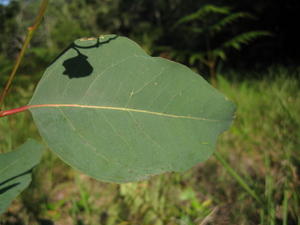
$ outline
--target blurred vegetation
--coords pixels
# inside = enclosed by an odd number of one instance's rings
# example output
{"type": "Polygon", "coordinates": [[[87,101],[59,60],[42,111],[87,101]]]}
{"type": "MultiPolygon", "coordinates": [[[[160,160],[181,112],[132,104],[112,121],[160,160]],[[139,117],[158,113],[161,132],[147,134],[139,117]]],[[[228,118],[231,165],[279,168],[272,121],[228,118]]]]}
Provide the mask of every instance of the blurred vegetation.
{"type": "MultiPolygon", "coordinates": [[[[266,204],[262,206],[245,192],[214,157],[184,173],[173,173],[156,176],[145,182],[118,185],[100,182],[92,179],[72,169],[62,162],[49,151],[44,156],[44,160],[35,171],[34,183],[14,203],[0,221],[1,225],[39,224],[88,225],[102,224],[107,225],[181,225],[218,224],[277,225],[300,225],[299,211],[300,207],[300,182],[299,178],[300,164],[299,148],[300,144],[300,82],[295,77],[300,74],[300,70],[294,71],[294,77],[286,76],[291,72],[283,67],[272,67],[266,73],[263,80],[251,80],[239,81],[234,79],[228,80],[223,76],[219,75],[219,89],[238,104],[236,119],[231,129],[220,137],[218,145],[218,151],[242,177],[244,177],[250,186],[266,204]]],[[[0,139],[0,150],[5,150],[14,148],[25,141],[28,136],[39,139],[37,131],[33,123],[29,112],[1,119],[0,139]]],[[[8,96],[7,107],[11,108],[26,104],[30,98],[35,85],[21,86],[17,85],[12,88],[12,94],[8,96]]],[[[230,71],[228,76],[236,78],[238,71],[230,71]]]]}
{"type": "MultiPolygon", "coordinates": [[[[138,183],[117,185],[99,182],[71,169],[49,151],[45,154],[43,162],[35,171],[35,178],[30,188],[17,199],[0,221],[1,225],[43,224],[80,225],[109,224],[130,225],[188,225],[229,224],[300,225],[300,153],[300,107],[299,82],[300,72],[299,66],[300,52],[296,47],[300,38],[290,22],[299,20],[299,2],[294,0],[265,1],[253,0],[236,1],[232,0],[100,0],[52,0],[43,23],[35,35],[6,102],[6,109],[26,105],[37,83],[48,64],[75,39],[109,33],[125,35],[136,41],[150,54],[164,57],[182,62],[206,77],[210,72],[203,63],[194,63],[193,55],[203,54],[203,35],[198,32],[186,32],[193,28],[202,29],[201,21],[182,22],[208,5],[229,11],[224,17],[217,17],[213,22],[219,22],[226,18],[232,18],[229,26],[224,26],[216,36],[210,36],[210,45],[217,47],[240,34],[251,31],[269,31],[273,36],[260,37],[241,48],[239,52],[228,48],[225,52],[227,62],[218,64],[215,69],[218,75],[219,89],[238,104],[238,109],[236,119],[230,131],[226,132],[219,140],[218,151],[258,194],[265,204],[261,205],[251,198],[226,171],[222,165],[213,157],[185,173],[173,173],[154,177],[148,181],[138,183]]],[[[0,87],[4,84],[22,44],[27,28],[31,24],[40,2],[31,0],[12,1],[7,5],[0,5],[0,87]]],[[[29,137],[40,139],[29,113],[23,113],[0,119],[0,152],[12,150],[29,137]]]]}
{"type": "MultiPolygon", "coordinates": [[[[29,76],[35,76],[35,82],[50,61],[74,40],[81,37],[97,36],[101,34],[114,33],[127,36],[136,41],[152,55],[158,55],[168,58],[175,59],[196,69],[205,77],[209,72],[203,63],[194,63],[198,56],[208,52],[207,40],[211,50],[216,50],[214,55],[227,60],[226,64],[221,63],[214,69],[218,72],[224,69],[233,68],[265,68],[269,65],[281,63],[286,63],[290,66],[295,66],[300,58],[300,53],[295,47],[298,42],[297,33],[291,25],[291,21],[286,18],[294,17],[294,21],[298,21],[300,16],[295,11],[300,6],[297,1],[291,0],[275,3],[270,0],[263,1],[196,0],[159,0],[155,1],[147,0],[76,0],[70,1],[56,0],[50,2],[43,24],[35,36],[27,53],[29,60],[24,61],[20,73],[29,76]],[[253,33],[247,36],[242,35],[250,31],[267,31],[273,35],[259,38],[246,45],[240,45],[263,33],[253,33]],[[233,51],[232,48],[240,49],[240,52],[233,51]],[[194,20],[187,23],[186,18],[194,20]],[[180,21],[180,26],[174,26],[180,21]],[[214,34],[208,28],[214,29],[214,34]],[[202,29],[202,33],[197,32],[202,29]]],[[[0,73],[7,75],[24,39],[27,27],[31,24],[39,6],[39,1],[27,0],[23,1],[13,0],[7,5],[0,5],[0,73]]],[[[1,75],[0,82],[2,83],[5,77],[1,75]]]]}
{"type": "Polygon", "coordinates": [[[189,63],[192,65],[199,62],[208,67],[212,85],[217,87],[217,73],[216,69],[220,60],[225,61],[227,57],[227,52],[232,49],[240,50],[243,46],[260,37],[271,35],[271,33],[266,31],[250,31],[239,34],[228,39],[222,40],[227,36],[225,32],[228,31],[227,27],[234,24],[241,19],[250,18],[254,18],[251,14],[243,12],[232,12],[229,7],[220,7],[208,4],[202,6],[200,9],[193,13],[183,17],[176,22],[175,27],[184,24],[188,24],[191,26],[185,26],[181,32],[186,34],[191,39],[191,35],[199,44],[199,49],[195,49],[192,51],[174,51],[175,59],[183,59],[187,58],[189,63]]]}

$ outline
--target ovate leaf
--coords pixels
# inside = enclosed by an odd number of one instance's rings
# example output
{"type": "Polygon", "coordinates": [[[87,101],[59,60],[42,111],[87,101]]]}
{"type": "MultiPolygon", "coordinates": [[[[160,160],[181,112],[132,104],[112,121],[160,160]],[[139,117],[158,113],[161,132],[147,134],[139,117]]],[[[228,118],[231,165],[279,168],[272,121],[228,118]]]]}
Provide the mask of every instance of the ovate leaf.
{"type": "Polygon", "coordinates": [[[43,76],[29,104],[35,121],[41,134],[51,149],[70,165],[87,174],[99,180],[115,182],[126,182],[144,179],[152,175],[170,171],[183,171],[208,158],[213,152],[218,135],[229,127],[233,117],[234,105],[215,89],[208,84],[203,78],[185,66],[162,58],[149,56],[134,42],[126,38],[113,35],[107,35],[99,38],[77,40],[52,63],[43,76]]]}
{"type": "Polygon", "coordinates": [[[26,143],[19,147],[14,151],[6,153],[0,154],[0,215],[5,211],[12,201],[14,199],[30,184],[31,180],[31,171],[40,161],[42,153],[43,146],[33,140],[28,140],[26,143]]]}

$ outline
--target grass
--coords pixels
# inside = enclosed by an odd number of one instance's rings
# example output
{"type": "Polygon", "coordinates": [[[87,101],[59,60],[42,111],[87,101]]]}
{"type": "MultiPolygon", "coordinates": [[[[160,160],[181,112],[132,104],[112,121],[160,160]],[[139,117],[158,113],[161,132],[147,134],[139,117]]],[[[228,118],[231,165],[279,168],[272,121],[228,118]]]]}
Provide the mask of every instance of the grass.
{"type": "MultiPolygon", "coordinates": [[[[33,183],[13,204],[0,220],[1,225],[43,224],[72,225],[92,225],[96,224],[111,225],[188,225],[229,224],[300,225],[300,182],[299,178],[300,162],[300,83],[295,76],[287,76],[290,71],[282,67],[269,69],[264,80],[231,81],[219,76],[219,89],[238,104],[238,108],[235,121],[231,129],[220,137],[218,145],[218,155],[225,159],[236,174],[240,176],[257,198],[253,197],[227,169],[218,157],[212,157],[207,161],[184,173],[174,173],[161,175],[144,182],[124,184],[120,185],[98,182],[68,167],[49,151],[45,155],[41,164],[35,171],[33,183]]],[[[29,113],[23,113],[0,120],[0,153],[14,148],[26,140],[28,136],[40,139],[29,113]]],[[[8,98],[8,108],[20,106],[26,104],[35,86],[22,80],[17,80],[8,98]]]]}

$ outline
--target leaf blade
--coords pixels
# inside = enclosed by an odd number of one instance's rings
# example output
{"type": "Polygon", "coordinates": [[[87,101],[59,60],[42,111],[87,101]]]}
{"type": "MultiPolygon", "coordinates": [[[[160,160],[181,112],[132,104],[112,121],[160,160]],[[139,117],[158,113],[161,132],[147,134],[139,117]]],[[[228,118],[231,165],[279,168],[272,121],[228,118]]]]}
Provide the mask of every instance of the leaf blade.
{"type": "Polygon", "coordinates": [[[7,208],[10,204],[13,199],[17,197],[31,182],[31,169],[38,164],[41,158],[43,146],[31,139],[28,140],[21,146],[17,148],[17,150],[10,152],[1,154],[0,157],[0,214],[4,213],[7,208]]]}
{"type": "Polygon", "coordinates": [[[201,77],[183,65],[160,58],[151,57],[142,52],[138,46],[133,47],[132,41],[119,37],[101,48],[94,48],[84,52],[89,58],[94,71],[90,78],[84,77],[76,80],[62,76],[62,62],[73,56],[70,51],[65,53],[57,64],[50,67],[46,72],[30,104],[32,106],[39,104],[50,104],[61,105],[76,104],[86,107],[66,107],[30,108],[34,119],[42,135],[52,150],[70,165],[97,179],[112,182],[126,182],[144,179],[152,175],[169,171],[182,171],[188,169],[196,163],[204,160],[212,153],[217,136],[228,127],[232,120],[234,106],[224,96],[214,89],[201,77]],[[55,93],[50,96],[45,92],[46,85],[53,88],[64,85],[72,91],[64,90],[63,94],[55,93]],[[65,93],[73,94],[79,79],[87,83],[78,91],[82,94],[75,99],[65,93]],[[118,46],[123,46],[124,53],[120,53],[118,46]],[[93,58],[101,58],[102,63],[93,58]],[[103,58],[105,54],[111,56],[103,58]],[[119,54],[124,54],[120,59],[119,54]]]}

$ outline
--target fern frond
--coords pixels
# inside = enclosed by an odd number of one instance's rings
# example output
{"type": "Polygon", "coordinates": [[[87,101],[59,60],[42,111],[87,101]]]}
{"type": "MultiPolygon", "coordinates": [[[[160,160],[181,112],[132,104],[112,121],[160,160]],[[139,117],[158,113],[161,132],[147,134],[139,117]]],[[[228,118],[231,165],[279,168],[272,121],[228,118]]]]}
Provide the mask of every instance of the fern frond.
{"type": "Polygon", "coordinates": [[[240,50],[243,44],[247,44],[252,41],[260,37],[265,36],[271,36],[271,33],[266,31],[250,31],[252,32],[248,32],[240,34],[222,44],[222,48],[233,48],[237,50],[240,50]]]}
{"type": "Polygon", "coordinates": [[[195,62],[199,60],[201,62],[205,64],[206,64],[205,53],[193,53],[195,54],[191,54],[191,56],[189,58],[189,64],[193,65],[195,62]]]}
{"type": "Polygon", "coordinates": [[[192,27],[190,28],[189,29],[189,30],[195,33],[199,33],[197,34],[203,33],[207,30],[202,28],[196,27],[192,27]]]}
{"type": "Polygon", "coordinates": [[[193,21],[198,20],[202,20],[209,14],[222,14],[226,15],[230,13],[230,8],[228,7],[220,7],[213,5],[206,5],[202,7],[197,11],[193,13],[183,17],[176,22],[175,26],[193,21]]]}
{"type": "Polygon", "coordinates": [[[201,16],[206,15],[210,13],[221,14],[225,14],[225,15],[230,13],[231,11],[230,7],[224,6],[223,7],[209,4],[208,4],[204,6],[198,10],[200,12],[201,16]]]}
{"type": "Polygon", "coordinates": [[[221,49],[215,49],[211,51],[211,53],[214,57],[215,59],[220,58],[224,61],[228,58],[227,57],[225,51],[221,49]]]}
{"type": "Polygon", "coordinates": [[[233,13],[227,16],[219,21],[215,24],[211,26],[209,30],[215,33],[219,32],[223,30],[225,26],[229,25],[235,22],[240,19],[245,18],[254,18],[251,14],[242,12],[236,12],[238,13],[233,13]]]}

